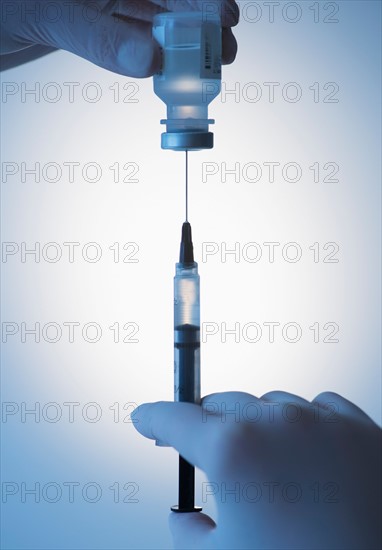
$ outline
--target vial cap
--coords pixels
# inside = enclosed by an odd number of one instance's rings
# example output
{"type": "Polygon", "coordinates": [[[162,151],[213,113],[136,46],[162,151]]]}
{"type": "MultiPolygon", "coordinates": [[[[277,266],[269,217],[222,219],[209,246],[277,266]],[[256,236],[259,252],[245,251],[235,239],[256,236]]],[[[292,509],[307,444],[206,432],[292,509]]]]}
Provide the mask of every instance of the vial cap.
{"type": "Polygon", "coordinates": [[[162,133],[161,140],[161,145],[162,149],[169,149],[182,151],[189,150],[195,150],[212,149],[214,144],[214,134],[211,132],[168,132],[162,133]]]}

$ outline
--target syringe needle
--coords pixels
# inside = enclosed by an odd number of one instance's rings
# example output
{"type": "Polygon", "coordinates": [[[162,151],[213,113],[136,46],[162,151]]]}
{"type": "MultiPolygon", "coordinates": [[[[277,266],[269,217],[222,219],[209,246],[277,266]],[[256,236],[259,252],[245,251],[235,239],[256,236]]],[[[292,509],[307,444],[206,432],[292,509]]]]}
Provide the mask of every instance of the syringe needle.
{"type": "Polygon", "coordinates": [[[188,150],[185,151],[186,156],[185,171],[185,180],[186,184],[185,193],[185,198],[186,212],[185,221],[188,222],[188,150]]]}

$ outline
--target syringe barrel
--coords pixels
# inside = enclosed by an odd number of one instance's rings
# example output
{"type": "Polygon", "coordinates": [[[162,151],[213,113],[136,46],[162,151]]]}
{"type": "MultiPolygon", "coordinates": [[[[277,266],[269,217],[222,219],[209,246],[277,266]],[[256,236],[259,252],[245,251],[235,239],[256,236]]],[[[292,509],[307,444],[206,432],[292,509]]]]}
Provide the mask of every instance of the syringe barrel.
{"type": "Polygon", "coordinates": [[[174,401],[183,401],[195,403],[200,403],[200,281],[197,262],[190,264],[176,263],[176,274],[174,278],[174,401]]]}

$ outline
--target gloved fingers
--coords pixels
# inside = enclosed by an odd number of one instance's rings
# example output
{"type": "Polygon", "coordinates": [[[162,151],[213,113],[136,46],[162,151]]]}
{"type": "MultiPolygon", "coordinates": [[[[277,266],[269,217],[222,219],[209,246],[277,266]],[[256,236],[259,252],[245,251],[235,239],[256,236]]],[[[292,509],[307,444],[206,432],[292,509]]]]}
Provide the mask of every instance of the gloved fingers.
{"type": "Polygon", "coordinates": [[[309,401],[297,395],[283,391],[273,390],[261,396],[261,400],[264,408],[268,408],[267,414],[265,416],[267,421],[271,423],[281,421],[288,424],[294,423],[301,420],[308,423],[315,418],[314,414],[315,414],[314,408],[309,401]]]}
{"type": "Polygon", "coordinates": [[[48,46],[34,45],[12,53],[8,53],[7,55],[1,55],[0,60],[0,72],[5,71],[11,69],[39,58],[48,54],[56,51],[56,49],[48,46]]]}
{"type": "Polygon", "coordinates": [[[303,406],[309,406],[311,402],[301,397],[291,393],[277,390],[273,390],[261,396],[261,400],[269,402],[273,402],[283,404],[288,403],[292,404],[294,403],[303,406]]]}
{"type": "Polygon", "coordinates": [[[98,29],[94,29],[94,33],[96,37],[92,51],[88,51],[89,55],[83,56],[98,65],[113,72],[127,76],[141,78],[151,76],[160,70],[161,56],[160,49],[156,41],[152,37],[152,29],[151,24],[143,21],[129,20],[127,21],[121,20],[115,25],[116,18],[109,17],[111,20],[107,26],[100,25],[98,29]]]}
{"type": "Polygon", "coordinates": [[[226,392],[211,394],[203,398],[201,404],[203,410],[206,423],[215,422],[219,421],[223,427],[235,424],[244,423],[260,423],[263,419],[267,417],[268,411],[263,409],[263,403],[260,399],[253,395],[248,393],[235,391],[226,392]]]}
{"type": "Polygon", "coordinates": [[[237,25],[239,18],[239,8],[235,0],[151,0],[153,4],[155,4],[169,11],[199,11],[206,15],[219,14],[221,18],[222,27],[231,27],[237,25]]]}
{"type": "Polygon", "coordinates": [[[269,392],[265,394],[260,398],[248,393],[235,391],[237,392],[227,392],[212,394],[203,398],[201,405],[205,412],[204,415],[207,423],[213,418],[219,418],[223,424],[230,424],[244,422],[254,425],[266,427],[269,423],[273,424],[279,419],[285,419],[285,415],[290,414],[293,418],[293,414],[302,415],[302,411],[308,411],[304,418],[313,418],[312,404],[308,401],[298,396],[286,392],[276,391],[269,392]],[[292,409],[289,411],[289,404],[292,409]],[[284,410],[286,406],[288,410],[284,410]]]}
{"type": "Polygon", "coordinates": [[[235,60],[237,53],[238,47],[236,39],[231,29],[232,28],[222,28],[222,64],[231,64],[235,60]]]}
{"type": "Polygon", "coordinates": [[[184,458],[192,464],[207,472],[210,470],[216,460],[215,444],[219,445],[225,436],[227,425],[221,422],[221,418],[212,416],[207,418],[204,410],[199,405],[183,402],[159,402],[155,403],[142,404],[133,411],[131,417],[135,427],[142,435],[150,439],[158,440],[163,444],[174,447],[184,458]]]}
{"type": "Polygon", "coordinates": [[[312,404],[318,404],[323,412],[324,418],[327,422],[338,422],[341,416],[349,417],[353,419],[371,424],[374,424],[371,418],[366,413],[353,403],[335,392],[322,392],[312,400],[312,404]]]}
{"type": "MultiPolygon", "coordinates": [[[[12,4],[12,10],[6,12],[6,19],[5,23],[6,33],[2,33],[2,52],[8,53],[22,49],[34,44],[38,44],[69,51],[94,63],[99,66],[122,75],[140,78],[150,76],[160,69],[160,50],[158,45],[152,38],[152,18],[156,13],[166,10],[182,11],[186,9],[203,10],[203,1],[193,2],[180,1],[118,0],[98,0],[98,2],[88,2],[73,0],[50,2],[33,2],[33,9],[26,9],[25,2],[15,0],[12,4]]],[[[214,0],[207,5],[221,9],[223,16],[223,26],[228,27],[237,23],[238,9],[235,2],[214,0]]],[[[235,57],[237,49],[236,41],[230,29],[223,27],[223,63],[231,63],[235,57]]]]}
{"type": "Polygon", "coordinates": [[[233,409],[236,404],[243,406],[255,403],[261,406],[264,402],[287,403],[296,403],[302,405],[310,405],[310,402],[299,396],[286,392],[276,390],[267,393],[260,397],[260,398],[248,393],[238,391],[224,392],[207,395],[203,398],[201,403],[202,407],[207,408],[213,412],[213,405],[220,407],[220,412],[227,410],[229,408],[233,409]]]}
{"type": "Polygon", "coordinates": [[[236,412],[236,408],[239,410],[253,403],[257,405],[261,405],[261,400],[255,396],[246,392],[234,391],[228,392],[213,393],[202,398],[201,405],[208,415],[226,415],[228,411],[236,412]]]}
{"type": "Polygon", "coordinates": [[[172,536],[175,549],[195,550],[200,548],[207,549],[211,547],[210,540],[216,528],[216,524],[208,515],[201,513],[171,513],[169,517],[169,525],[172,536]]]}
{"type": "Polygon", "coordinates": [[[333,392],[324,392],[316,396],[311,402],[299,396],[287,392],[277,391],[271,391],[261,397],[262,400],[274,403],[296,405],[309,411],[309,417],[318,421],[319,418],[324,422],[332,423],[341,421],[341,417],[347,417],[361,421],[372,422],[369,416],[357,406],[337,393],[333,392]],[[318,411],[314,405],[320,408],[318,411]]]}
{"type": "MultiPolygon", "coordinates": [[[[110,11],[112,14],[125,20],[126,18],[152,22],[155,15],[166,11],[166,2],[162,2],[154,3],[148,0],[117,0],[110,11]]],[[[230,27],[225,25],[222,30],[222,64],[230,64],[235,60],[237,52],[237,42],[230,27]]],[[[195,6],[200,7],[201,3],[189,2],[180,2],[177,0],[176,4],[167,2],[167,6],[171,6],[173,11],[183,11],[191,7],[195,10],[195,6]]],[[[228,23],[232,23],[236,24],[238,19],[238,14],[231,6],[231,18],[225,16],[224,20],[228,23]]],[[[233,6],[237,6],[233,2],[233,6]]],[[[224,9],[228,9],[226,6],[224,9]]]]}
{"type": "Polygon", "coordinates": [[[116,3],[106,5],[93,2],[85,5],[72,1],[73,10],[65,11],[56,23],[52,24],[45,18],[41,18],[37,26],[31,23],[25,25],[21,31],[21,38],[31,42],[55,47],[69,51],[92,62],[101,67],[122,75],[140,78],[150,76],[159,70],[160,64],[160,52],[158,44],[152,39],[152,28],[150,23],[133,19],[124,21],[109,12],[116,3]]]}
{"type": "Polygon", "coordinates": [[[152,22],[155,15],[163,12],[167,10],[160,6],[155,4],[149,0],[118,0],[112,10],[113,14],[115,14],[134,19],[143,21],[152,22]]]}
{"type": "MultiPolygon", "coordinates": [[[[160,65],[160,48],[152,36],[151,24],[143,21],[131,20],[123,20],[110,16],[104,16],[103,21],[95,24],[88,29],[88,45],[83,43],[82,36],[74,35],[70,51],[81,56],[106,69],[122,75],[139,78],[148,77],[159,71],[160,65]]],[[[62,49],[69,49],[64,43],[62,49]]]]}

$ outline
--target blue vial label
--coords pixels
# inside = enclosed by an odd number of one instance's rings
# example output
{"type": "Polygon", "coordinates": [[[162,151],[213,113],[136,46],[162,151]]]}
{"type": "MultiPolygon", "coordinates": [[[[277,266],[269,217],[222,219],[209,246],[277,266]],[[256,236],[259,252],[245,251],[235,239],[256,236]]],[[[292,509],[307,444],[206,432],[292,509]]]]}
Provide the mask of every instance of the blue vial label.
{"type": "Polygon", "coordinates": [[[201,63],[200,78],[205,79],[221,79],[221,43],[220,28],[215,23],[207,22],[203,22],[201,30],[201,63]]]}

